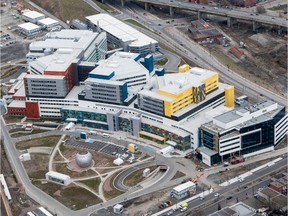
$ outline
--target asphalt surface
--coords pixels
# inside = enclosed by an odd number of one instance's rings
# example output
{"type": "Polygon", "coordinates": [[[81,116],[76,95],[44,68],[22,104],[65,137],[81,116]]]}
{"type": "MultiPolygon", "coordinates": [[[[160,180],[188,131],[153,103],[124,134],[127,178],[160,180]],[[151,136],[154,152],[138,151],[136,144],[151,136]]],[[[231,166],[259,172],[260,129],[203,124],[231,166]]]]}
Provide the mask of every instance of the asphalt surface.
{"type": "MultiPolygon", "coordinates": [[[[114,186],[118,189],[122,191],[126,191],[130,189],[131,187],[124,185],[123,181],[128,175],[140,169],[144,168],[148,168],[156,165],[156,162],[154,160],[153,162],[149,161],[151,162],[146,162],[139,164],[136,165],[125,170],[118,174],[114,180],[114,186]]],[[[166,164],[162,164],[160,165],[164,165],[166,164]]]]}
{"type": "Polygon", "coordinates": [[[163,67],[166,71],[170,71],[177,72],[178,70],[178,68],[180,64],[181,60],[179,56],[172,53],[171,52],[164,49],[161,49],[161,51],[165,56],[168,60],[168,61],[163,67]]]}
{"type": "Polygon", "coordinates": [[[205,5],[193,4],[194,3],[181,2],[174,0],[169,0],[171,1],[165,0],[133,0],[131,1],[148,3],[161,6],[170,6],[170,7],[200,12],[202,12],[206,14],[210,14],[215,15],[226,17],[230,17],[247,21],[254,21],[258,23],[260,23],[272,25],[279,26],[287,28],[287,20],[283,18],[278,17],[274,17],[265,15],[248,12],[234,9],[235,8],[223,8],[205,5]]]}
{"type": "Polygon", "coordinates": [[[287,105],[286,98],[268,90],[245,78],[239,75],[235,72],[229,69],[226,65],[222,65],[217,59],[210,55],[208,51],[206,50],[200,45],[188,38],[187,36],[171,27],[169,32],[167,29],[167,25],[163,25],[159,26],[159,22],[163,23],[163,20],[159,19],[155,20],[151,20],[147,19],[148,15],[144,16],[142,10],[138,11],[137,7],[132,5],[132,9],[127,7],[119,8],[121,12],[125,13],[133,18],[137,17],[137,21],[153,30],[162,36],[161,37],[155,33],[153,33],[150,31],[143,29],[141,31],[146,34],[164,44],[174,50],[178,54],[189,59],[201,67],[205,68],[219,72],[220,79],[224,82],[233,85],[244,94],[254,97],[256,100],[265,98],[270,99],[280,104],[285,106],[287,105]]]}
{"type": "MultiPolygon", "coordinates": [[[[232,196],[234,203],[236,198],[241,199],[247,195],[253,195],[252,192],[256,192],[258,188],[268,185],[268,181],[264,181],[259,183],[256,183],[257,180],[262,178],[287,166],[287,154],[282,160],[278,162],[274,165],[263,169],[250,176],[245,178],[245,179],[242,183],[238,182],[232,184],[225,187],[206,196],[204,200],[196,199],[188,203],[188,210],[180,215],[184,215],[190,211],[194,211],[200,207],[204,208],[203,205],[208,205],[205,208],[205,212],[208,211],[214,211],[215,205],[218,207],[218,200],[223,208],[227,197],[232,196]],[[210,210],[206,208],[211,201],[214,202],[210,210]],[[216,192],[220,194],[219,198],[215,196],[216,192]],[[247,189],[243,188],[247,185],[247,189]],[[217,200],[214,199],[217,198],[217,200]]],[[[167,212],[158,215],[164,216],[167,212]]],[[[179,212],[174,214],[175,215],[179,215],[179,212]]]]}
{"type": "MultiPolygon", "coordinates": [[[[68,208],[53,198],[36,187],[31,183],[29,178],[18,156],[18,152],[15,147],[15,143],[19,141],[25,141],[23,140],[33,139],[50,135],[63,134],[70,134],[74,132],[58,131],[51,131],[43,133],[25,136],[17,138],[11,138],[7,129],[10,127],[6,127],[1,118],[1,125],[2,135],[4,142],[4,146],[7,157],[19,182],[25,185],[25,193],[33,199],[38,201],[41,205],[48,208],[51,212],[55,213],[60,216],[77,216],[81,215],[82,216],[89,215],[102,209],[106,207],[103,206],[111,206],[122,202],[127,200],[136,198],[150,193],[165,188],[165,186],[175,174],[178,171],[173,163],[162,156],[157,154],[155,156],[158,164],[166,164],[169,168],[165,175],[165,178],[161,180],[163,184],[161,188],[157,183],[148,187],[149,188],[136,187],[130,190],[124,194],[106,202],[103,204],[99,204],[82,209],[77,211],[73,211],[68,208]]],[[[99,215],[97,212],[95,215],[99,215]]]]}

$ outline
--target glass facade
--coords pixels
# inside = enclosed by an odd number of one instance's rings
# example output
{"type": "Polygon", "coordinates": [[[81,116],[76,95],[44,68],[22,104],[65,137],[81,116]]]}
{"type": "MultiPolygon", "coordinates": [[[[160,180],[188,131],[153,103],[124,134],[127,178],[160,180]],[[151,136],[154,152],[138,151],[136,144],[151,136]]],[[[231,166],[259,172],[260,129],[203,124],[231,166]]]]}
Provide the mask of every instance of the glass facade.
{"type": "Polygon", "coordinates": [[[132,131],[132,127],[131,120],[129,119],[119,117],[118,119],[119,121],[119,130],[131,133],[132,131]]]}
{"type": "Polygon", "coordinates": [[[107,116],[106,114],[102,114],[94,112],[90,112],[75,110],[61,109],[61,116],[63,121],[64,121],[68,118],[77,118],[79,122],[83,122],[84,119],[97,121],[106,122],[107,122],[107,116]]]}
{"type": "Polygon", "coordinates": [[[191,148],[190,140],[190,136],[188,134],[186,137],[182,137],[171,132],[165,130],[161,128],[144,123],[141,123],[141,130],[144,131],[166,138],[166,140],[170,140],[175,142],[178,144],[179,150],[184,150],[184,151],[191,148]]]}
{"type": "Polygon", "coordinates": [[[242,150],[239,152],[242,154],[246,154],[261,150],[270,147],[274,145],[274,125],[273,120],[268,120],[270,121],[263,122],[250,126],[240,129],[240,133],[242,134],[247,132],[252,131],[259,129],[261,129],[260,137],[258,133],[253,133],[246,135],[242,137],[242,150]],[[260,142],[258,142],[259,140],[260,138],[260,142]]]}
{"type": "Polygon", "coordinates": [[[204,146],[214,151],[218,152],[219,148],[219,141],[218,143],[219,137],[217,133],[214,133],[206,130],[202,128],[200,128],[199,131],[199,139],[200,145],[198,146],[204,146]]]}

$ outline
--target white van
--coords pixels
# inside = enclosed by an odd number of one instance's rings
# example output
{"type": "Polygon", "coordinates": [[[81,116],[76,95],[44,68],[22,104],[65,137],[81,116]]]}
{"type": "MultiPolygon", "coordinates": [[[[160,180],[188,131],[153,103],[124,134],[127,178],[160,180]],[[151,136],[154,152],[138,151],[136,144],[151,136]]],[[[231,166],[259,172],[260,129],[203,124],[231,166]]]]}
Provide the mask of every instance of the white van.
{"type": "Polygon", "coordinates": [[[102,136],[104,138],[109,138],[111,136],[109,134],[105,133],[103,133],[102,136]]]}

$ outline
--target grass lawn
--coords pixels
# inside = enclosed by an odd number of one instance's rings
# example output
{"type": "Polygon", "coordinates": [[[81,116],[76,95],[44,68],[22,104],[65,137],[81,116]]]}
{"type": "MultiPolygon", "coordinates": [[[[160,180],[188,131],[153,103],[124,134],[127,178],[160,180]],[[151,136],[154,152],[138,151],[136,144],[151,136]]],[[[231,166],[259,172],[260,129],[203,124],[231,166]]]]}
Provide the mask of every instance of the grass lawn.
{"type": "Polygon", "coordinates": [[[22,150],[32,147],[44,146],[47,147],[54,147],[60,139],[61,137],[61,135],[53,135],[55,136],[50,136],[44,137],[37,139],[28,140],[22,141],[16,143],[16,148],[22,150]]]}
{"type": "Polygon", "coordinates": [[[114,11],[113,8],[112,8],[106,4],[104,4],[96,0],[93,0],[93,2],[97,4],[97,6],[104,10],[108,12],[113,11],[114,11]]]}
{"type": "Polygon", "coordinates": [[[76,210],[82,209],[102,202],[102,200],[97,197],[93,194],[85,189],[71,185],[72,186],[63,186],[56,184],[48,182],[43,184],[39,181],[32,181],[33,184],[40,189],[63,204],[71,209],[76,210]]]}
{"type": "Polygon", "coordinates": [[[9,133],[13,133],[23,131],[25,131],[25,128],[14,128],[10,130],[9,129],[9,133]]]}
{"type": "Polygon", "coordinates": [[[127,22],[138,27],[145,29],[149,31],[152,31],[146,27],[138,22],[132,19],[128,19],[124,21],[127,22]]]}
{"type": "MultiPolygon", "coordinates": [[[[35,134],[46,132],[49,130],[35,129],[31,130],[33,131],[28,131],[22,133],[20,130],[19,133],[17,133],[11,134],[11,137],[15,138],[19,137],[24,136],[35,134]]],[[[25,129],[23,130],[25,131],[25,129]]]]}
{"type": "Polygon", "coordinates": [[[98,189],[101,182],[100,178],[92,178],[94,179],[83,180],[85,181],[80,181],[80,183],[82,183],[86,185],[95,191],[98,192],[98,189]]]}
{"type": "Polygon", "coordinates": [[[28,123],[33,122],[31,123],[36,122],[43,122],[47,121],[51,122],[60,123],[62,122],[62,119],[60,118],[41,118],[39,119],[26,119],[25,122],[30,122],[28,123]]]}
{"type": "Polygon", "coordinates": [[[83,1],[79,0],[32,0],[32,2],[33,2],[46,10],[60,19],[65,22],[68,20],[77,19],[84,20],[85,16],[93,15],[99,13],[89,5],[83,1]]]}
{"type": "MultiPolygon", "coordinates": [[[[123,183],[127,186],[131,186],[131,187],[136,185],[141,182],[146,178],[144,177],[143,176],[143,171],[147,168],[143,168],[141,169],[140,169],[132,173],[125,178],[123,183]]],[[[156,166],[151,166],[153,167],[149,167],[151,172],[155,170],[158,167],[156,166]]]]}
{"type": "Polygon", "coordinates": [[[269,10],[276,11],[281,10],[285,10],[287,8],[287,4],[282,4],[284,5],[275,6],[268,9],[269,10]]]}
{"type": "Polygon", "coordinates": [[[7,78],[8,77],[12,75],[18,71],[21,67],[22,66],[6,66],[8,67],[4,67],[0,69],[5,73],[3,74],[1,74],[1,79],[7,78]]]}
{"type": "Polygon", "coordinates": [[[68,175],[72,178],[87,177],[94,176],[98,175],[92,170],[91,170],[80,172],[72,171],[67,168],[65,163],[58,163],[60,164],[55,164],[55,170],[58,172],[68,175]]]}
{"type": "Polygon", "coordinates": [[[43,154],[31,154],[31,160],[29,161],[23,161],[23,164],[30,179],[45,179],[45,175],[48,171],[49,157],[49,155],[43,154]]]}
{"type": "Polygon", "coordinates": [[[164,59],[156,62],[156,65],[163,66],[169,61],[167,60],[169,59],[165,58],[164,59]]]}
{"type": "Polygon", "coordinates": [[[6,124],[15,123],[21,122],[21,119],[25,118],[23,117],[15,116],[11,116],[5,115],[4,117],[3,115],[4,121],[5,119],[6,124]]]}

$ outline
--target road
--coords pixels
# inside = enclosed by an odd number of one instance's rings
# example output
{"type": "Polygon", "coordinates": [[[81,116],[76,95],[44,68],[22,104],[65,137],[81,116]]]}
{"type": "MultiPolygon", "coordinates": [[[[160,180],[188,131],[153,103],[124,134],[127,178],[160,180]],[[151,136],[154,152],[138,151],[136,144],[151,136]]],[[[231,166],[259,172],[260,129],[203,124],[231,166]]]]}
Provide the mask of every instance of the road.
{"type": "MultiPolygon", "coordinates": [[[[221,206],[223,207],[226,202],[226,198],[229,196],[233,196],[233,202],[238,197],[239,200],[246,196],[246,192],[248,196],[249,195],[253,195],[253,193],[260,187],[262,187],[267,184],[268,181],[264,180],[266,181],[256,183],[257,181],[262,179],[266,176],[270,175],[270,174],[275,172],[286,167],[287,167],[287,155],[281,158],[283,158],[283,159],[272,166],[263,169],[250,176],[245,178],[245,179],[242,183],[238,182],[227,186],[206,196],[204,200],[202,202],[200,199],[196,199],[188,203],[189,212],[190,211],[196,212],[195,211],[200,207],[205,208],[202,206],[206,204],[205,209],[205,214],[203,215],[207,215],[208,211],[213,211],[209,213],[213,213],[215,209],[215,204],[218,208],[218,201],[214,202],[215,200],[215,194],[218,193],[220,194],[219,198],[219,202],[221,202],[221,206]],[[214,204],[210,207],[208,207],[212,209],[207,209],[208,204],[211,204],[211,200],[213,200],[214,204]],[[244,186],[247,186],[247,190],[245,190],[244,186]]],[[[166,214],[164,212],[161,214],[154,214],[157,215],[162,215],[166,214]]],[[[186,212],[181,215],[183,215],[187,214],[187,212],[186,212]]]]}
{"type": "Polygon", "coordinates": [[[42,205],[50,210],[60,216],[67,216],[65,215],[74,216],[83,216],[92,214],[92,213],[104,208],[104,206],[111,206],[124,201],[125,200],[133,199],[165,188],[170,185],[168,183],[178,170],[171,161],[160,155],[156,154],[155,157],[157,161],[157,164],[165,164],[169,167],[169,171],[166,172],[165,177],[162,181],[163,185],[159,186],[158,184],[150,185],[146,188],[136,187],[130,190],[126,193],[114,199],[108,201],[103,204],[99,204],[82,209],[83,210],[73,211],[71,210],[53,198],[36,187],[31,183],[29,178],[18,156],[18,152],[15,147],[15,142],[22,141],[34,138],[33,139],[53,134],[61,134],[70,133],[72,132],[55,131],[51,131],[39,134],[30,135],[17,138],[11,138],[7,128],[3,122],[1,117],[1,125],[2,135],[4,142],[4,148],[8,159],[19,182],[25,185],[25,190],[28,196],[37,201],[42,205]]]}
{"type": "MultiPolygon", "coordinates": [[[[130,189],[132,187],[127,186],[123,184],[124,179],[131,173],[132,173],[140,169],[148,167],[155,166],[155,161],[151,162],[152,161],[148,162],[147,162],[136,165],[125,170],[118,174],[116,178],[114,180],[114,186],[118,189],[122,191],[126,191],[130,189]]],[[[165,164],[160,164],[163,165],[167,165],[165,164]]],[[[159,163],[158,165],[160,165],[159,163]]]]}
{"type": "Polygon", "coordinates": [[[178,72],[178,68],[181,62],[181,60],[179,56],[174,54],[171,52],[164,49],[161,49],[161,51],[165,56],[168,60],[168,61],[164,66],[163,64],[163,69],[164,67],[166,71],[178,72]]]}
{"type": "Polygon", "coordinates": [[[258,23],[266,24],[270,25],[279,26],[286,28],[287,28],[287,20],[283,18],[277,17],[268,16],[266,15],[253,13],[232,8],[220,8],[206,5],[202,5],[184,2],[181,2],[174,0],[169,1],[165,0],[134,0],[132,1],[147,3],[162,6],[168,6],[174,8],[189,10],[197,12],[201,12],[207,14],[217,15],[218,16],[229,17],[246,21],[254,21],[258,23]]]}
{"type": "Polygon", "coordinates": [[[196,64],[203,68],[219,72],[220,79],[224,82],[233,85],[244,94],[251,96],[257,99],[267,98],[272,100],[282,105],[287,106],[286,98],[260,86],[256,83],[252,82],[244,77],[240,76],[225,65],[223,65],[214,57],[206,50],[201,46],[173,27],[170,27],[168,32],[167,30],[167,26],[163,25],[159,26],[159,22],[165,22],[158,19],[153,22],[153,20],[148,19],[150,16],[148,12],[144,17],[143,12],[142,14],[143,9],[137,9],[140,7],[133,5],[129,7],[131,8],[126,7],[118,9],[123,13],[130,17],[135,19],[142,24],[154,30],[154,32],[149,31],[145,29],[141,29],[140,31],[148,35],[168,47],[175,51],[175,53],[192,61],[196,64]]]}

